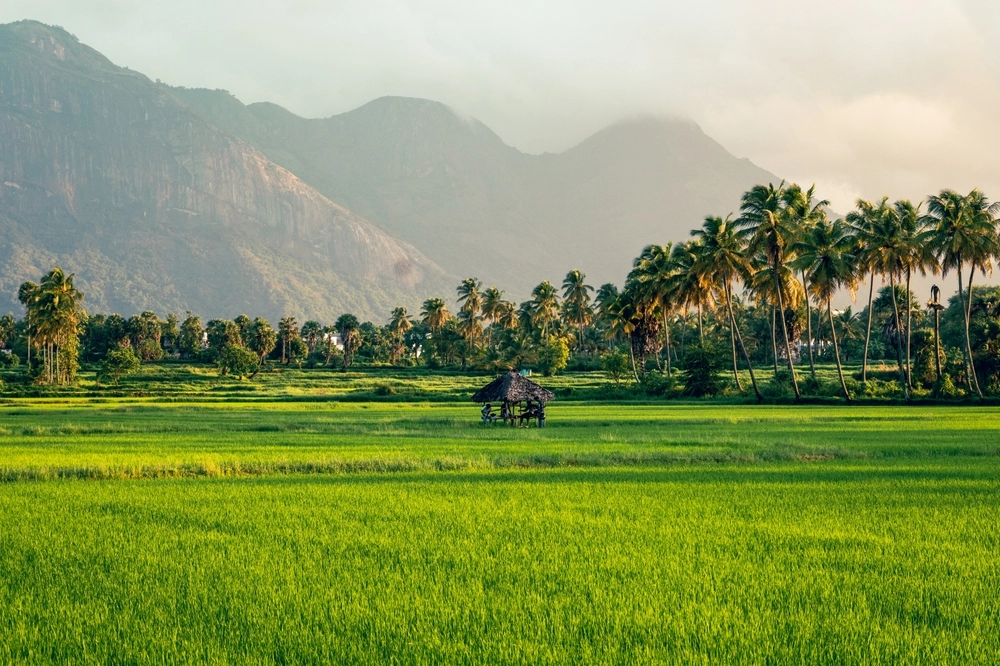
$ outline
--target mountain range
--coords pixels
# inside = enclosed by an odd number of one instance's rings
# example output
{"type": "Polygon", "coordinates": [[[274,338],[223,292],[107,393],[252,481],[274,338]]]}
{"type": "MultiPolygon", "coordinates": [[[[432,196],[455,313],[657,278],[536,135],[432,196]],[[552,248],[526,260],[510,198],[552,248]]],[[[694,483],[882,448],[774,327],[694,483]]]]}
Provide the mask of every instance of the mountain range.
{"type": "Polygon", "coordinates": [[[241,312],[275,318],[286,314],[330,320],[345,311],[381,320],[395,304],[413,308],[430,295],[451,296],[458,280],[473,275],[521,300],[543,278],[557,282],[571,268],[581,268],[593,283],[622,280],[643,245],[683,239],[708,214],[726,214],[738,206],[740,194],[755,183],[777,181],[775,175],[729,153],[691,121],[653,117],[634,118],[606,128],[563,153],[530,155],[507,145],[488,127],[432,100],[384,97],[349,112],[324,119],[304,119],[270,102],[245,105],[226,91],[172,87],[115,65],[62,29],[24,20],[0,27],[0,309],[14,309],[17,286],[57,263],[76,274],[89,310],[122,312],[195,310],[207,316],[232,316],[241,312]]]}

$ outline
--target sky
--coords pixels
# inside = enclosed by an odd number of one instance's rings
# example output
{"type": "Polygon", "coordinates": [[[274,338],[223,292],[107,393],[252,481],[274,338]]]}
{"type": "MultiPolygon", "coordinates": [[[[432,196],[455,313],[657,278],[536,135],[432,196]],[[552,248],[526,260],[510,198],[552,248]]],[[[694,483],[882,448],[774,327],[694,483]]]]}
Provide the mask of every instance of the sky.
{"type": "Polygon", "coordinates": [[[966,191],[976,186],[1000,199],[1000,3],[995,0],[658,0],[565,0],[488,2],[467,0],[284,0],[5,0],[0,5],[0,22],[30,18],[61,26],[117,63],[173,85],[227,89],[246,103],[269,100],[305,117],[323,117],[347,111],[385,94],[423,97],[446,103],[460,113],[480,119],[509,144],[529,153],[564,150],[612,122],[637,115],[656,114],[691,118],[731,152],[794,182],[814,184],[837,212],[849,211],[856,197],[918,200],[945,187],[966,191]]]}

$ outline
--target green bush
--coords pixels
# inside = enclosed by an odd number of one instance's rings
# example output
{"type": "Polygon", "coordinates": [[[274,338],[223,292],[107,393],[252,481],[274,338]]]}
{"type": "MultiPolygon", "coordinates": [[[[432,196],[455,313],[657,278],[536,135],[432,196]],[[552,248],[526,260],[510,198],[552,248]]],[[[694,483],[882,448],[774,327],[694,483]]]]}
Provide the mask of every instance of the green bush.
{"type": "Polygon", "coordinates": [[[602,355],[601,360],[603,370],[607,374],[609,379],[613,381],[616,386],[621,386],[623,381],[627,382],[631,372],[630,360],[628,355],[620,351],[613,351],[602,355]]]}
{"type": "Polygon", "coordinates": [[[130,346],[123,346],[109,350],[102,364],[102,369],[100,373],[100,378],[109,379],[117,386],[121,378],[137,372],[140,367],[140,359],[134,352],[130,346]]]}
{"type": "Polygon", "coordinates": [[[138,346],[137,352],[139,357],[142,361],[157,361],[162,359],[164,355],[163,350],[160,345],[155,339],[147,338],[142,341],[138,346]]]}
{"type": "Polygon", "coordinates": [[[222,375],[230,374],[237,377],[248,377],[258,373],[260,366],[259,357],[253,352],[241,346],[233,345],[226,345],[218,355],[217,364],[222,375]]]}
{"type": "Polygon", "coordinates": [[[723,383],[718,374],[719,370],[724,366],[724,360],[715,348],[707,345],[692,345],[686,352],[683,361],[683,376],[684,384],[683,395],[691,397],[702,397],[715,395],[721,390],[723,383]]]}

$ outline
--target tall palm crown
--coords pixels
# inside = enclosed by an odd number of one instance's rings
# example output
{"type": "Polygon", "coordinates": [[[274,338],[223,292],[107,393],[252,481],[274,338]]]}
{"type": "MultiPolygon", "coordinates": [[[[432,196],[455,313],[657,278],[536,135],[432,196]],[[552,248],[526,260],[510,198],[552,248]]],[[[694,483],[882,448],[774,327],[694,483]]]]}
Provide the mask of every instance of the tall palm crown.
{"type": "Polygon", "coordinates": [[[708,276],[711,280],[721,285],[730,285],[733,281],[748,275],[752,269],[746,250],[745,238],[739,232],[730,216],[724,218],[709,216],[705,218],[702,228],[691,231],[691,235],[696,238],[700,245],[700,249],[695,258],[695,264],[697,271],[708,276]]]}
{"type": "Polygon", "coordinates": [[[532,314],[533,324],[541,326],[543,337],[547,337],[550,325],[559,319],[559,298],[556,289],[547,279],[532,290],[532,314]]]}
{"type": "Polygon", "coordinates": [[[741,214],[736,224],[747,236],[748,248],[751,253],[761,252],[772,265],[778,265],[785,260],[788,247],[794,240],[794,230],[789,224],[787,206],[789,197],[782,182],[777,188],[772,184],[755,186],[743,195],[741,203],[741,214]]]}
{"type": "Polygon", "coordinates": [[[989,203],[985,196],[977,189],[965,197],[952,190],[945,190],[928,198],[928,224],[933,225],[935,233],[933,248],[937,255],[944,275],[953,270],[960,270],[964,264],[970,264],[982,271],[989,271],[991,267],[991,257],[999,253],[996,229],[996,218],[1000,213],[1000,202],[989,203]]]}
{"type": "Polygon", "coordinates": [[[478,315],[481,309],[482,303],[482,296],[481,291],[483,283],[476,278],[466,278],[457,288],[458,301],[461,309],[467,310],[473,314],[478,315]]]}
{"type": "Polygon", "coordinates": [[[392,312],[389,327],[397,341],[402,341],[403,337],[408,331],[412,329],[413,325],[409,318],[407,311],[405,307],[397,307],[392,312]]]}
{"type": "Polygon", "coordinates": [[[451,318],[451,313],[449,312],[443,299],[435,297],[425,300],[422,305],[421,314],[423,323],[428,326],[432,333],[436,332],[442,328],[451,318]]]}
{"type": "MultiPolygon", "coordinates": [[[[633,263],[633,269],[628,278],[636,283],[633,288],[637,290],[643,299],[657,304],[665,315],[673,310],[673,304],[672,293],[674,278],[678,270],[674,255],[674,246],[671,242],[664,245],[647,245],[633,263]]],[[[601,300],[600,292],[597,300],[601,300]]]]}
{"type": "Polygon", "coordinates": [[[481,309],[484,317],[494,323],[498,321],[503,309],[503,292],[494,286],[488,288],[483,292],[481,309]]]}
{"type": "Polygon", "coordinates": [[[586,275],[576,268],[567,274],[562,283],[563,291],[563,299],[565,302],[577,304],[584,306],[589,306],[594,288],[586,283],[586,275]]]}
{"type": "Polygon", "coordinates": [[[821,220],[814,223],[808,230],[804,237],[795,244],[795,250],[803,266],[809,281],[810,290],[819,304],[824,305],[830,300],[839,288],[848,288],[853,292],[857,286],[854,252],[856,245],[850,226],[842,221],[821,220]]]}

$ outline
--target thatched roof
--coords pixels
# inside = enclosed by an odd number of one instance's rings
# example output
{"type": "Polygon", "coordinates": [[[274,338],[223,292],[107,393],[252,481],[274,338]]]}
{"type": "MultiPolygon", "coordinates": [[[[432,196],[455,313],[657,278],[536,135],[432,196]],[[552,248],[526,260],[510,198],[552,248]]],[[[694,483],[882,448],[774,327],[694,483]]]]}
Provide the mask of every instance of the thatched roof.
{"type": "Polygon", "coordinates": [[[544,402],[553,400],[555,396],[552,392],[544,388],[515,372],[511,371],[501,376],[473,395],[472,401],[480,403],[504,401],[516,402],[530,400],[544,402]]]}

